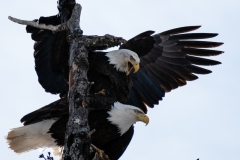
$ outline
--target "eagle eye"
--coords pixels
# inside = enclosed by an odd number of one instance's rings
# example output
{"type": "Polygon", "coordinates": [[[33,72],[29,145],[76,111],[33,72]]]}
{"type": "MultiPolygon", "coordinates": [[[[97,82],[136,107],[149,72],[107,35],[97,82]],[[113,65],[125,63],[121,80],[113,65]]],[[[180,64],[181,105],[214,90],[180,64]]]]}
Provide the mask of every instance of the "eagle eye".
{"type": "Polygon", "coordinates": [[[131,61],[135,61],[135,60],[131,54],[130,59],[131,61]]]}
{"type": "Polygon", "coordinates": [[[134,110],[136,114],[137,113],[142,114],[142,112],[138,110],[134,110]]]}

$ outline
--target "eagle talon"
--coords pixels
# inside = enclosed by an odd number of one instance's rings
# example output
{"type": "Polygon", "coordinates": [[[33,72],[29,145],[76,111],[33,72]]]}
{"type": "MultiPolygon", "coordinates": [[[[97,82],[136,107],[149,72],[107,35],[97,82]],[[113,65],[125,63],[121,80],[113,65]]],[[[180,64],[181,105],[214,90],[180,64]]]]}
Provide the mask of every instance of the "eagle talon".
{"type": "Polygon", "coordinates": [[[105,159],[109,160],[109,157],[105,154],[104,153],[104,151],[98,148],[92,144],[90,145],[95,149],[98,154],[98,157],[102,159],[104,155],[104,157],[105,159]]]}
{"type": "Polygon", "coordinates": [[[105,89],[102,89],[102,90],[94,94],[97,95],[105,95],[106,93],[105,89]]]}

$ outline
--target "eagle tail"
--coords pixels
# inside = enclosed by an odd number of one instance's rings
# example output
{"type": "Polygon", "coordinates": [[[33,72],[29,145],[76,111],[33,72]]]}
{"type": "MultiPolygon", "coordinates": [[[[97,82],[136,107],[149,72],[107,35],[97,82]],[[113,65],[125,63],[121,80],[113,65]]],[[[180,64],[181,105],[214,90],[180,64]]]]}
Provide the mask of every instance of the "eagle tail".
{"type": "Polygon", "coordinates": [[[6,137],[9,148],[11,148],[14,152],[19,153],[27,152],[28,151],[43,147],[43,148],[46,147],[52,148],[50,147],[56,147],[56,145],[55,141],[48,132],[50,128],[56,120],[52,119],[50,120],[46,120],[36,123],[28,125],[21,127],[15,128],[10,131],[6,137]]]}

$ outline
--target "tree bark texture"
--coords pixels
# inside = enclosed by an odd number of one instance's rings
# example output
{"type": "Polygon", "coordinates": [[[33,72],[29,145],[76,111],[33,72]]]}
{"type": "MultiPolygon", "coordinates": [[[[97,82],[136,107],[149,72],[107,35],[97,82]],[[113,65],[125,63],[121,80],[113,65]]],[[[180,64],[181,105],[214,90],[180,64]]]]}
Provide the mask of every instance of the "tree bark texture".
{"type": "Polygon", "coordinates": [[[88,95],[91,84],[87,78],[87,72],[89,67],[88,58],[88,50],[93,50],[97,48],[103,49],[115,46],[120,44],[124,40],[109,35],[101,36],[103,37],[95,36],[83,36],[79,25],[80,21],[80,17],[81,7],[79,4],[76,4],[72,13],[71,17],[67,23],[70,35],[68,37],[68,41],[70,44],[70,51],[69,64],[70,68],[69,83],[69,120],[67,125],[67,129],[65,137],[65,143],[63,155],[63,160],[88,160],[90,155],[90,141],[88,121],[88,114],[89,110],[88,106],[89,102],[89,95],[88,95]]]}

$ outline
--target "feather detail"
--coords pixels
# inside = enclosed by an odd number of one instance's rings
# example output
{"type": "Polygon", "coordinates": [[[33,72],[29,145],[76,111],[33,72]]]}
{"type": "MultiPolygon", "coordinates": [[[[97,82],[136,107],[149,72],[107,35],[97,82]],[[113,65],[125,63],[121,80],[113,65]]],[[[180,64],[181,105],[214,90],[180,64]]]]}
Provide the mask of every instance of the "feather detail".
{"type": "Polygon", "coordinates": [[[142,110],[136,107],[129,105],[125,105],[121,103],[117,102],[116,101],[112,107],[112,109],[108,112],[109,116],[107,119],[113,124],[117,126],[119,129],[119,133],[122,135],[135,123],[139,120],[135,117],[135,113],[134,110],[139,110],[137,111],[143,112],[142,110]]]}
{"type": "Polygon", "coordinates": [[[6,137],[9,147],[17,153],[21,153],[29,151],[35,149],[43,147],[48,147],[50,148],[57,145],[56,144],[55,141],[48,132],[50,128],[56,120],[57,119],[49,119],[51,120],[46,120],[33,124],[17,128],[12,129],[8,134],[6,137]]]}

